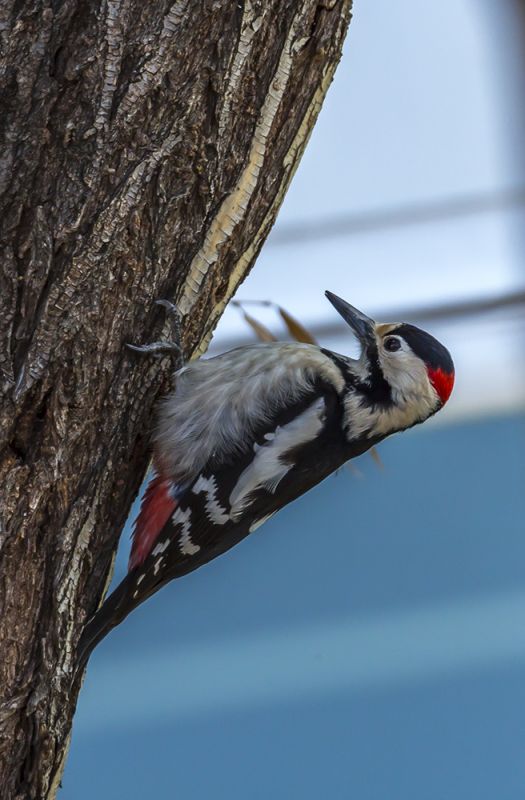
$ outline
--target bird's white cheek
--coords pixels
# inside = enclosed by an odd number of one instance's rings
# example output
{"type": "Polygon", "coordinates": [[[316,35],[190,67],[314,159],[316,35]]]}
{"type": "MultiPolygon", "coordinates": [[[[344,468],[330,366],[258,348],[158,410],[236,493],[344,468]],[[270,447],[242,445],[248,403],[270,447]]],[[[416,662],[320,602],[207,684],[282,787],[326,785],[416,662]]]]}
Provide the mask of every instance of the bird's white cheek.
{"type": "Polygon", "coordinates": [[[396,358],[385,359],[382,364],[384,376],[392,388],[394,402],[398,404],[405,402],[416,403],[418,397],[428,397],[430,386],[424,365],[420,361],[406,354],[402,354],[396,358]]]}

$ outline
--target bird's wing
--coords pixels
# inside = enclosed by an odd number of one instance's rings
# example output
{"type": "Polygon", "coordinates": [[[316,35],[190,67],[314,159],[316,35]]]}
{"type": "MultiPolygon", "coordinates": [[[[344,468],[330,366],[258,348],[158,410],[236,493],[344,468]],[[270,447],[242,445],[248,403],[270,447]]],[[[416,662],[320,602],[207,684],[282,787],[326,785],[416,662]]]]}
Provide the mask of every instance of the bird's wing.
{"type": "Polygon", "coordinates": [[[331,387],[318,388],[281,414],[270,426],[261,424],[250,438],[247,449],[233,460],[212,456],[177,502],[177,506],[159,533],[146,559],[132,570],[134,581],[133,596],[140,602],[164,583],[193,570],[229,549],[278,510],[317,483],[346,459],[340,424],[341,407],[338,396],[331,387]]]}
{"type": "MultiPolygon", "coordinates": [[[[159,531],[148,542],[150,549],[144,557],[131,564],[130,572],[89,621],[79,642],[78,663],[82,666],[97,643],[135,608],[169,581],[194,570],[225,552],[258,527],[279,509],[317,483],[337,466],[334,450],[340,446],[340,399],[331,385],[318,385],[301,400],[280,412],[272,423],[261,423],[250,436],[242,453],[233,458],[212,454],[193,481],[177,499],[170,496],[162,482],[154,478],[153,494],[158,494],[157,521],[168,515],[159,531]]],[[[145,512],[152,509],[151,493],[145,500],[145,512]]],[[[135,553],[140,545],[140,538],[134,541],[135,553]]]]}
{"type": "MultiPolygon", "coordinates": [[[[279,428],[279,434],[273,448],[264,448],[237,489],[239,509],[251,490],[250,482],[259,479],[264,483],[263,470],[273,471],[272,454],[286,447],[292,436],[308,436],[309,415],[304,416],[305,430],[301,430],[302,421],[281,430],[283,424],[302,413],[319,393],[319,386],[328,386],[334,391],[341,391],[343,383],[341,371],[329,357],[316,346],[294,343],[274,343],[236,349],[220,357],[192,362],[176,374],[175,390],[163,403],[155,436],[155,459],[156,473],[143,498],[141,510],[135,523],[129,567],[133,569],[143,563],[151,551],[163,528],[180,506],[181,497],[199,478],[210,481],[211,477],[203,477],[231,465],[242,463],[260,437],[279,428]]],[[[278,480],[278,473],[265,482],[278,480]]]]}
{"type": "Polygon", "coordinates": [[[212,458],[225,463],[236,458],[250,447],[261,427],[272,426],[282,413],[313,393],[316,384],[321,383],[331,386],[335,391],[343,392],[344,379],[339,367],[316,346],[299,343],[269,343],[241,348],[211,359],[203,359],[190,363],[175,375],[175,392],[166,398],[160,410],[159,421],[154,436],[156,459],[163,474],[168,475],[178,485],[186,485],[193,481],[212,458]]]}

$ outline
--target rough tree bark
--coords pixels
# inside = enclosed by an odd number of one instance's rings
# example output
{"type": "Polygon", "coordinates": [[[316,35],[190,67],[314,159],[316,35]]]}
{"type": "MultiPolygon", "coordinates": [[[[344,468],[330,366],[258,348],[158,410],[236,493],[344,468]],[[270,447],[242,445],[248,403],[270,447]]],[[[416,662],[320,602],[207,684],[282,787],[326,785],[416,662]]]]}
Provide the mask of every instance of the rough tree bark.
{"type": "Polygon", "coordinates": [[[106,586],[120,531],[148,461],[148,437],[155,400],[166,387],[169,363],[140,360],[125,350],[126,341],[144,342],[160,337],[164,313],[152,304],[155,298],[175,299],[183,314],[186,356],[202,353],[228,300],[253,263],[273,221],[313,125],[336,66],[349,19],[351,0],[158,0],[1,0],[0,189],[2,236],[0,304],[0,560],[0,797],[4,798],[53,798],[63,764],[80,682],[71,680],[75,646],[84,621],[98,604],[106,586]]]}

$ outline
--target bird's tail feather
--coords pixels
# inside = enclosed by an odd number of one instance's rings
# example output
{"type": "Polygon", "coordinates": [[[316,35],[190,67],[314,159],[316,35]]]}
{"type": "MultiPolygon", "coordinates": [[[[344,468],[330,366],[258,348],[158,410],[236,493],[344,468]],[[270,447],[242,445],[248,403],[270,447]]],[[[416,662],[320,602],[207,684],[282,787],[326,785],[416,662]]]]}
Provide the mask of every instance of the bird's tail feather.
{"type": "Polygon", "coordinates": [[[104,639],[106,635],[124,619],[134,606],[129,601],[130,587],[129,575],[107,598],[99,609],[88,621],[79,640],[77,651],[77,670],[84,668],[94,648],[104,639]]]}

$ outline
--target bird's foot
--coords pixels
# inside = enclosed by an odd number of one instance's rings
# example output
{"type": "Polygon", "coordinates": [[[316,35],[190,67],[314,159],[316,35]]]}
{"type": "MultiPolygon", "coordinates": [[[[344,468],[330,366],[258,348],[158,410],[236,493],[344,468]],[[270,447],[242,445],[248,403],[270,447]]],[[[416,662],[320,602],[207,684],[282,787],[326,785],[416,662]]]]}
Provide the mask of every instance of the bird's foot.
{"type": "Polygon", "coordinates": [[[180,369],[184,364],[184,360],[183,351],[181,343],[181,315],[176,305],[167,300],[161,299],[154,302],[166,309],[171,325],[171,339],[167,341],[157,341],[149,344],[141,345],[136,345],[127,343],[126,347],[138,353],[159,358],[168,355],[173,359],[176,369],[180,369]]]}

